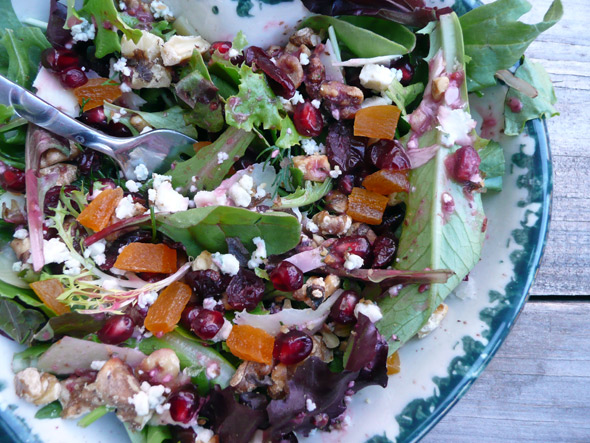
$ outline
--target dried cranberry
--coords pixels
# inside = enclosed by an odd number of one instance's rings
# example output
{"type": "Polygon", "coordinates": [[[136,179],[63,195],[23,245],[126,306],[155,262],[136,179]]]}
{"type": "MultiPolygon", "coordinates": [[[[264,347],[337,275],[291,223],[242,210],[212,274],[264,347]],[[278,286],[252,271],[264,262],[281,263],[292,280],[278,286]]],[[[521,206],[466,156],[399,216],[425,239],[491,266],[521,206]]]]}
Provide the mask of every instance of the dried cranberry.
{"type": "Polygon", "coordinates": [[[76,67],[70,67],[60,73],[60,80],[62,85],[67,88],[76,88],[82,86],[88,82],[88,79],[85,73],[80,69],[76,67]]]}
{"type": "Polygon", "coordinates": [[[253,63],[269,77],[269,84],[276,94],[288,99],[295,95],[296,89],[293,83],[287,74],[281,69],[273,63],[271,59],[261,47],[251,46],[244,50],[244,57],[245,63],[251,66],[253,63]]]}
{"type": "Polygon", "coordinates": [[[120,122],[115,123],[114,121],[110,121],[104,131],[110,135],[117,137],[130,137],[132,134],[130,129],[122,123],[120,122]]]}
{"type": "Polygon", "coordinates": [[[202,308],[197,305],[193,303],[190,303],[185,306],[181,315],[180,324],[187,329],[190,329],[192,321],[196,318],[199,312],[202,308]]]}
{"type": "Polygon", "coordinates": [[[173,437],[173,441],[179,443],[194,443],[197,439],[197,434],[193,428],[184,428],[180,426],[171,426],[171,432],[173,437]]]}
{"type": "Polygon", "coordinates": [[[287,333],[281,333],[276,337],[274,345],[273,354],[274,359],[283,364],[287,365],[291,365],[299,363],[309,356],[313,348],[313,341],[306,333],[296,330],[292,330],[287,333]]]}
{"type": "Polygon", "coordinates": [[[370,163],[379,169],[400,170],[407,170],[411,169],[411,163],[401,143],[397,140],[380,140],[368,148],[366,152],[366,161],[370,163]]]}
{"type": "Polygon", "coordinates": [[[119,344],[127,340],[132,336],[135,324],[131,317],[127,315],[117,315],[119,316],[114,316],[108,319],[105,324],[97,333],[97,335],[101,342],[108,344],[115,345],[119,344]]]}
{"type": "Polygon", "coordinates": [[[309,137],[317,137],[322,131],[324,124],[323,118],[320,110],[314,107],[308,99],[304,103],[300,103],[296,106],[293,118],[294,125],[300,134],[309,137]]]}
{"type": "Polygon", "coordinates": [[[4,190],[17,193],[21,193],[24,192],[26,187],[25,182],[25,173],[21,170],[0,161],[0,185],[4,190]]]}
{"type": "Polygon", "coordinates": [[[351,172],[356,168],[361,165],[365,149],[365,145],[362,139],[353,137],[353,130],[352,125],[348,122],[340,121],[330,126],[326,142],[326,151],[330,164],[333,166],[337,165],[345,173],[351,172]]]}
{"type": "MultiPolygon", "coordinates": [[[[71,196],[73,191],[79,190],[79,188],[70,184],[65,186],[55,186],[49,189],[45,195],[44,204],[44,213],[49,216],[53,216],[55,213],[54,209],[57,207],[60,197],[62,190],[65,196],[71,196]]],[[[72,202],[72,206],[79,211],[78,205],[74,202],[72,202]]]]}
{"type": "Polygon", "coordinates": [[[217,334],[224,324],[224,317],[220,312],[207,309],[201,309],[196,316],[191,322],[191,329],[199,338],[206,340],[210,340],[217,334]]]}
{"type": "Polygon", "coordinates": [[[200,407],[199,397],[195,387],[191,385],[181,388],[169,396],[168,401],[170,405],[170,415],[173,420],[182,423],[188,423],[194,419],[200,407]]]}
{"type": "Polygon", "coordinates": [[[354,314],[354,310],[359,301],[359,295],[354,291],[348,290],[343,292],[332,307],[330,312],[330,316],[334,322],[341,324],[352,324],[356,322],[356,318],[354,314]]]}
{"type": "Polygon", "coordinates": [[[225,288],[224,280],[218,271],[210,270],[199,270],[197,271],[190,271],[186,276],[186,281],[196,294],[201,300],[208,297],[219,297],[223,292],[225,288]]]}
{"type": "Polygon", "coordinates": [[[470,146],[469,146],[459,148],[459,149],[445,158],[445,165],[451,178],[458,182],[466,182],[475,181],[477,176],[478,176],[481,160],[476,150],[470,146]]]}
{"type": "Polygon", "coordinates": [[[346,174],[348,175],[343,175],[339,178],[337,188],[343,193],[347,195],[350,195],[355,185],[355,176],[351,174],[346,174]]]}
{"type": "Polygon", "coordinates": [[[79,170],[82,175],[89,175],[90,173],[98,171],[101,165],[102,158],[100,153],[91,149],[85,149],[82,153],[77,159],[78,167],[79,170]]]}
{"type": "Polygon", "coordinates": [[[401,70],[402,74],[402,78],[400,82],[404,87],[410,84],[413,78],[415,72],[414,68],[410,63],[408,57],[402,57],[392,63],[392,67],[396,69],[401,70]]]}
{"type": "Polygon", "coordinates": [[[393,234],[401,225],[405,217],[405,211],[406,207],[404,203],[401,203],[394,206],[388,206],[383,216],[383,220],[381,224],[373,227],[376,232],[381,235],[393,234]]]}
{"type": "Polygon", "coordinates": [[[210,53],[212,54],[216,51],[217,51],[221,54],[225,54],[229,52],[232,47],[232,43],[228,41],[218,41],[211,44],[210,53]]]}
{"type": "Polygon", "coordinates": [[[87,111],[86,111],[81,115],[80,120],[84,123],[90,126],[94,127],[98,129],[104,129],[107,124],[107,119],[104,110],[103,106],[100,106],[87,111]]]}
{"type": "Polygon", "coordinates": [[[242,268],[231,280],[226,290],[229,305],[236,310],[241,310],[245,309],[249,311],[255,308],[262,299],[264,294],[265,286],[264,281],[253,273],[254,272],[242,268]]]}
{"type": "Polygon", "coordinates": [[[336,240],[330,247],[330,255],[338,259],[341,263],[345,262],[347,253],[356,255],[360,257],[364,260],[368,259],[371,253],[371,245],[367,238],[363,236],[347,236],[336,240]]]}
{"type": "Polygon", "coordinates": [[[397,250],[397,242],[393,236],[378,236],[375,240],[373,244],[373,261],[372,268],[383,268],[389,264],[390,264],[394,257],[397,250]]]}
{"type": "Polygon", "coordinates": [[[287,292],[291,292],[300,289],[303,285],[303,272],[298,267],[291,263],[283,260],[270,274],[269,277],[276,290],[287,292]]]}

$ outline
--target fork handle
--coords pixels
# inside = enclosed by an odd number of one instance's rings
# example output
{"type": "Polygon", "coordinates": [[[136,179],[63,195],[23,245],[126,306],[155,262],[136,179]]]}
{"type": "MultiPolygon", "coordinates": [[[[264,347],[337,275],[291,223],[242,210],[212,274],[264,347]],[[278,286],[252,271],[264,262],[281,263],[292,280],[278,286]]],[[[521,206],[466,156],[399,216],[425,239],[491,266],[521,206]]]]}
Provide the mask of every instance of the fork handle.
{"type": "Polygon", "coordinates": [[[108,156],[115,157],[115,153],[111,147],[118,145],[118,140],[100,133],[65,114],[19,85],[0,75],[0,101],[12,106],[17,114],[30,122],[47,129],[53,133],[98,151],[108,156]]]}

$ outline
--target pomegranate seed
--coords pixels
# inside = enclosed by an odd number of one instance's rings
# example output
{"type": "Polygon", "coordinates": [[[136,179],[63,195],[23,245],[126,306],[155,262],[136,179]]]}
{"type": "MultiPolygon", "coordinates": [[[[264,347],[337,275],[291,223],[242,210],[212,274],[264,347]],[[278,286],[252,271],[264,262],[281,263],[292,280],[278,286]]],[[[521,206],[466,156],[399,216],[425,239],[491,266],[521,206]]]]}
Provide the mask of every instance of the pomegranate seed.
{"type": "Polygon", "coordinates": [[[122,123],[118,122],[118,123],[111,121],[108,125],[104,132],[106,132],[111,135],[117,137],[130,137],[132,134],[130,129],[122,123]]]}
{"type": "Polygon", "coordinates": [[[194,419],[199,409],[199,398],[195,387],[191,385],[182,388],[174,393],[168,398],[168,402],[170,405],[170,415],[174,421],[187,424],[194,419]]]}
{"type": "Polygon", "coordinates": [[[41,55],[41,62],[44,68],[59,72],[61,72],[72,67],[79,67],[79,58],[77,54],[72,51],[66,50],[65,49],[59,50],[52,48],[47,48],[41,55]]]}
{"type": "Polygon", "coordinates": [[[354,314],[354,310],[359,301],[359,295],[355,291],[349,290],[343,292],[332,307],[330,312],[330,316],[334,322],[341,324],[352,324],[356,322],[356,318],[354,314]]]}
{"type": "Polygon", "coordinates": [[[270,274],[269,277],[275,289],[285,292],[291,292],[300,289],[303,285],[303,272],[298,267],[291,263],[283,260],[270,274]]]}
{"type": "Polygon", "coordinates": [[[17,193],[21,193],[25,191],[25,173],[21,170],[11,166],[5,163],[0,161],[0,185],[4,190],[17,193]]]}
{"type": "Polygon", "coordinates": [[[234,310],[241,310],[245,309],[249,311],[255,308],[262,299],[265,289],[264,281],[253,273],[251,270],[241,269],[231,280],[226,290],[228,298],[228,303],[234,310]]]}
{"type": "Polygon", "coordinates": [[[396,69],[401,70],[402,74],[402,78],[400,82],[404,87],[410,84],[413,78],[415,70],[413,66],[409,62],[408,57],[404,57],[397,60],[391,66],[396,69]]]}
{"type": "Polygon", "coordinates": [[[292,365],[300,362],[310,355],[313,347],[313,341],[308,335],[301,331],[293,330],[286,333],[281,333],[276,337],[273,352],[273,357],[282,364],[288,365],[292,365]]]}
{"type": "Polygon", "coordinates": [[[229,51],[232,47],[232,43],[228,41],[219,41],[211,44],[210,53],[212,54],[216,51],[217,51],[221,54],[225,54],[229,52],[229,51]]]}
{"type": "Polygon", "coordinates": [[[135,325],[131,317],[127,315],[121,315],[117,316],[114,316],[108,319],[104,326],[96,333],[101,342],[108,344],[115,345],[119,344],[127,340],[132,336],[135,325]]]}
{"type": "Polygon", "coordinates": [[[180,324],[187,329],[191,330],[191,325],[192,321],[196,318],[199,312],[202,308],[193,303],[188,303],[185,307],[181,315],[180,324]]]}
{"type": "Polygon", "coordinates": [[[469,146],[459,148],[459,149],[445,159],[445,165],[449,174],[455,181],[462,182],[467,182],[475,180],[479,172],[479,168],[481,160],[476,150],[470,146],[469,146]]]}
{"type": "Polygon", "coordinates": [[[191,330],[202,339],[209,340],[213,338],[220,330],[224,323],[224,318],[221,312],[207,309],[201,309],[196,316],[191,322],[191,330]]]}
{"type": "Polygon", "coordinates": [[[296,106],[293,118],[294,124],[298,132],[302,135],[310,137],[314,137],[320,135],[324,125],[323,117],[319,109],[317,109],[312,105],[310,101],[307,100],[303,103],[301,103],[296,106]]]}
{"type": "Polygon", "coordinates": [[[104,110],[103,106],[98,107],[94,108],[83,113],[79,120],[88,125],[99,129],[103,129],[107,124],[107,119],[104,110]]]}
{"type": "Polygon", "coordinates": [[[351,195],[354,185],[355,187],[355,176],[351,174],[347,174],[349,175],[344,175],[339,178],[338,183],[338,190],[347,195],[351,195]]]}
{"type": "Polygon", "coordinates": [[[130,306],[125,310],[126,315],[128,315],[133,320],[134,324],[140,327],[144,325],[144,321],[147,315],[148,311],[148,306],[140,307],[137,303],[136,305],[130,306]]]}
{"type": "Polygon", "coordinates": [[[366,160],[375,166],[380,169],[399,170],[407,170],[411,169],[411,163],[401,143],[397,140],[381,140],[367,148],[366,160]]]}
{"type": "Polygon", "coordinates": [[[343,264],[345,262],[347,253],[357,255],[366,261],[371,253],[371,245],[367,238],[363,236],[347,236],[336,240],[330,248],[330,254],[336,261],[331,262],[331,265],[343,264]]]}
{"type": "Polygon", "coordinates": [[[397,249],[397,242],[393,237],[389,236],[378,236],[375,240],[373,244],[373,252],[374,258],[372,268],[382,268],[390,264],[394,257],[397,249]]]}
{"type": "Polygon", "coordinates": [[[67,88],[76,88],[81,86],[87,83],[88,79],[85,73],[80,69],[76,67],[70,67],[60,73],[60,80],[62,85],[67,88]]]}
{"type": "Polygon", "coordinates": [[[91,149],[85,149],[82,153],[76,160],[77,161],[79,170],[82,175],[88,175],[92,172],[97,172],[101,165],[101,156],[98,152],[91,149]]]}

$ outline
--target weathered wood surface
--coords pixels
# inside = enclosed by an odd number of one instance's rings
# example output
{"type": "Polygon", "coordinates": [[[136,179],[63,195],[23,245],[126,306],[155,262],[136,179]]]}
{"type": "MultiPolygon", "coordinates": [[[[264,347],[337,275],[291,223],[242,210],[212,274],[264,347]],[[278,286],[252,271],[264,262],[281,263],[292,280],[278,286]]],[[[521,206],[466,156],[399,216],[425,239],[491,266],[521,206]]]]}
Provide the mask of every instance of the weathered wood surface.
{"type": "MultiPolygon", "coordinates": [[[[423,441],[428,442],[476,442],[481,443],[505,441],[564,442],[590,442],[590,301],[575,296],[590,295],[590,111],[590,2],[586,0],[563,0],[565,11],[564,20],[540,37],[528,50],[528,55],[545,66],[554,81],[561,115],[548,122],[554,171],[554,188],[551,226],[543,260],[531,293],[536,300],[528,303],[508,338],[483,374],[468,392],[423,441]],[[550,296],[571,297],[568,302],[558,302],[550,296]]],[[[534,0],[530,20],[540,19],[552,0],[534,0]]]]}
{"type": "Polygon", "coordinates": [[[505,441],[532,441],[537,442],[590,441],[590,330],[588,323],[590,316],[590,303],[580,302],[557,302],[536,301],[528,303],[510,335],[481,377],[477,380],[465,396],[431,432],[423,441],[428,443],[443,442],[476,442],[481,443],[505,441]]]}

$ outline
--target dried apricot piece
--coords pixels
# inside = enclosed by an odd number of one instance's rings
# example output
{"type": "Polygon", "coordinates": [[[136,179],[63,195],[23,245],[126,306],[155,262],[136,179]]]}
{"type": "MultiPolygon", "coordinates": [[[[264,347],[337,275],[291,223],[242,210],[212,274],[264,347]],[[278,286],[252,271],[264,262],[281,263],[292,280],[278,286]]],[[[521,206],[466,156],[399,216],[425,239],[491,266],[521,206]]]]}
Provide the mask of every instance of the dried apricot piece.
{"type": "Polygon", "coordinates": [[[38,297],[47,307],[58,315],[61,315],[70,312],[70,308],[56,299],[65,291],[65,289],[58,279],[49,279],[47,280],[39,281],[31,283],[30,286],[38,297]]]}
{"type": "Polygon", "coordinates": [[[395,352],[387,358],[386,364],[387,372],[388,375],[393,375],[399,373],[401,369],[399,354],[398,352],[395,352]]]}
{"type": "Polygon", "coordinates": [[[356,113],[354,123],[354,135],[378,139],[384,139],[393,140],[401,112],[396,106],[390,105],[372,106],[361,109],[356,113]]]}
{"type": "Polygon", "coordinates": [[[230,334],[227,339],[226,343],[232,354],[241,359],[270,365],[273,359],[274,338],[264,330],[248,325],[234,325],[230,334]]]}
{"type": "Polygon", "coordinates": [[[366,177],[363,181],[363,186],[368,190],[384,195],[388,195],[395,192],[408,192],[409,188],[408,171],[380,170],[366,177]]]}
{"type": "Polygon", "coordinates": [[[182,313],[192,294],[192,290],[187,284],[179,282],[174,282],[162,291],[154,303],[149,308],[144,324],[146,329],[157,336],[160,336],[173,330],[176,324],[180,321],[182,313]]]}
{"type": "Polygon", "coordinates": [[[168,274],[176,272],[177,268],[177,251],[163,244],[135,243],[130,243],[121,251],[114,265],[115,268],[127,271],[138,272],[164,273],[168,274]]]}
{"type": "Polygon", "coordinates": [[[84,226],[97,232],[107,227],[110,223],[111,218],[116,208],[123,196],[123,190],[119,187],[115,189],[105,189],[85,208],[83,210],[77,218],[77,221],[84,226]]]}
{"type": "Polygon", "coordinates": [[[354,187],[348,199],[348,207],[346,213],[355,221],[375,225],[381,224],[383,214],[388,203],[388,197],[376,193],[362,188],[354,187]]]}
{"type": "Polygon", "coordinates": [[[86,111],[103,105],[105,101],[111,103],[122,95],[122,92],[119,84],[115,84],[107,78],[93,78],[83,85],[74,89],[73,91],[77,98],[80,105],[86,111]]]}

